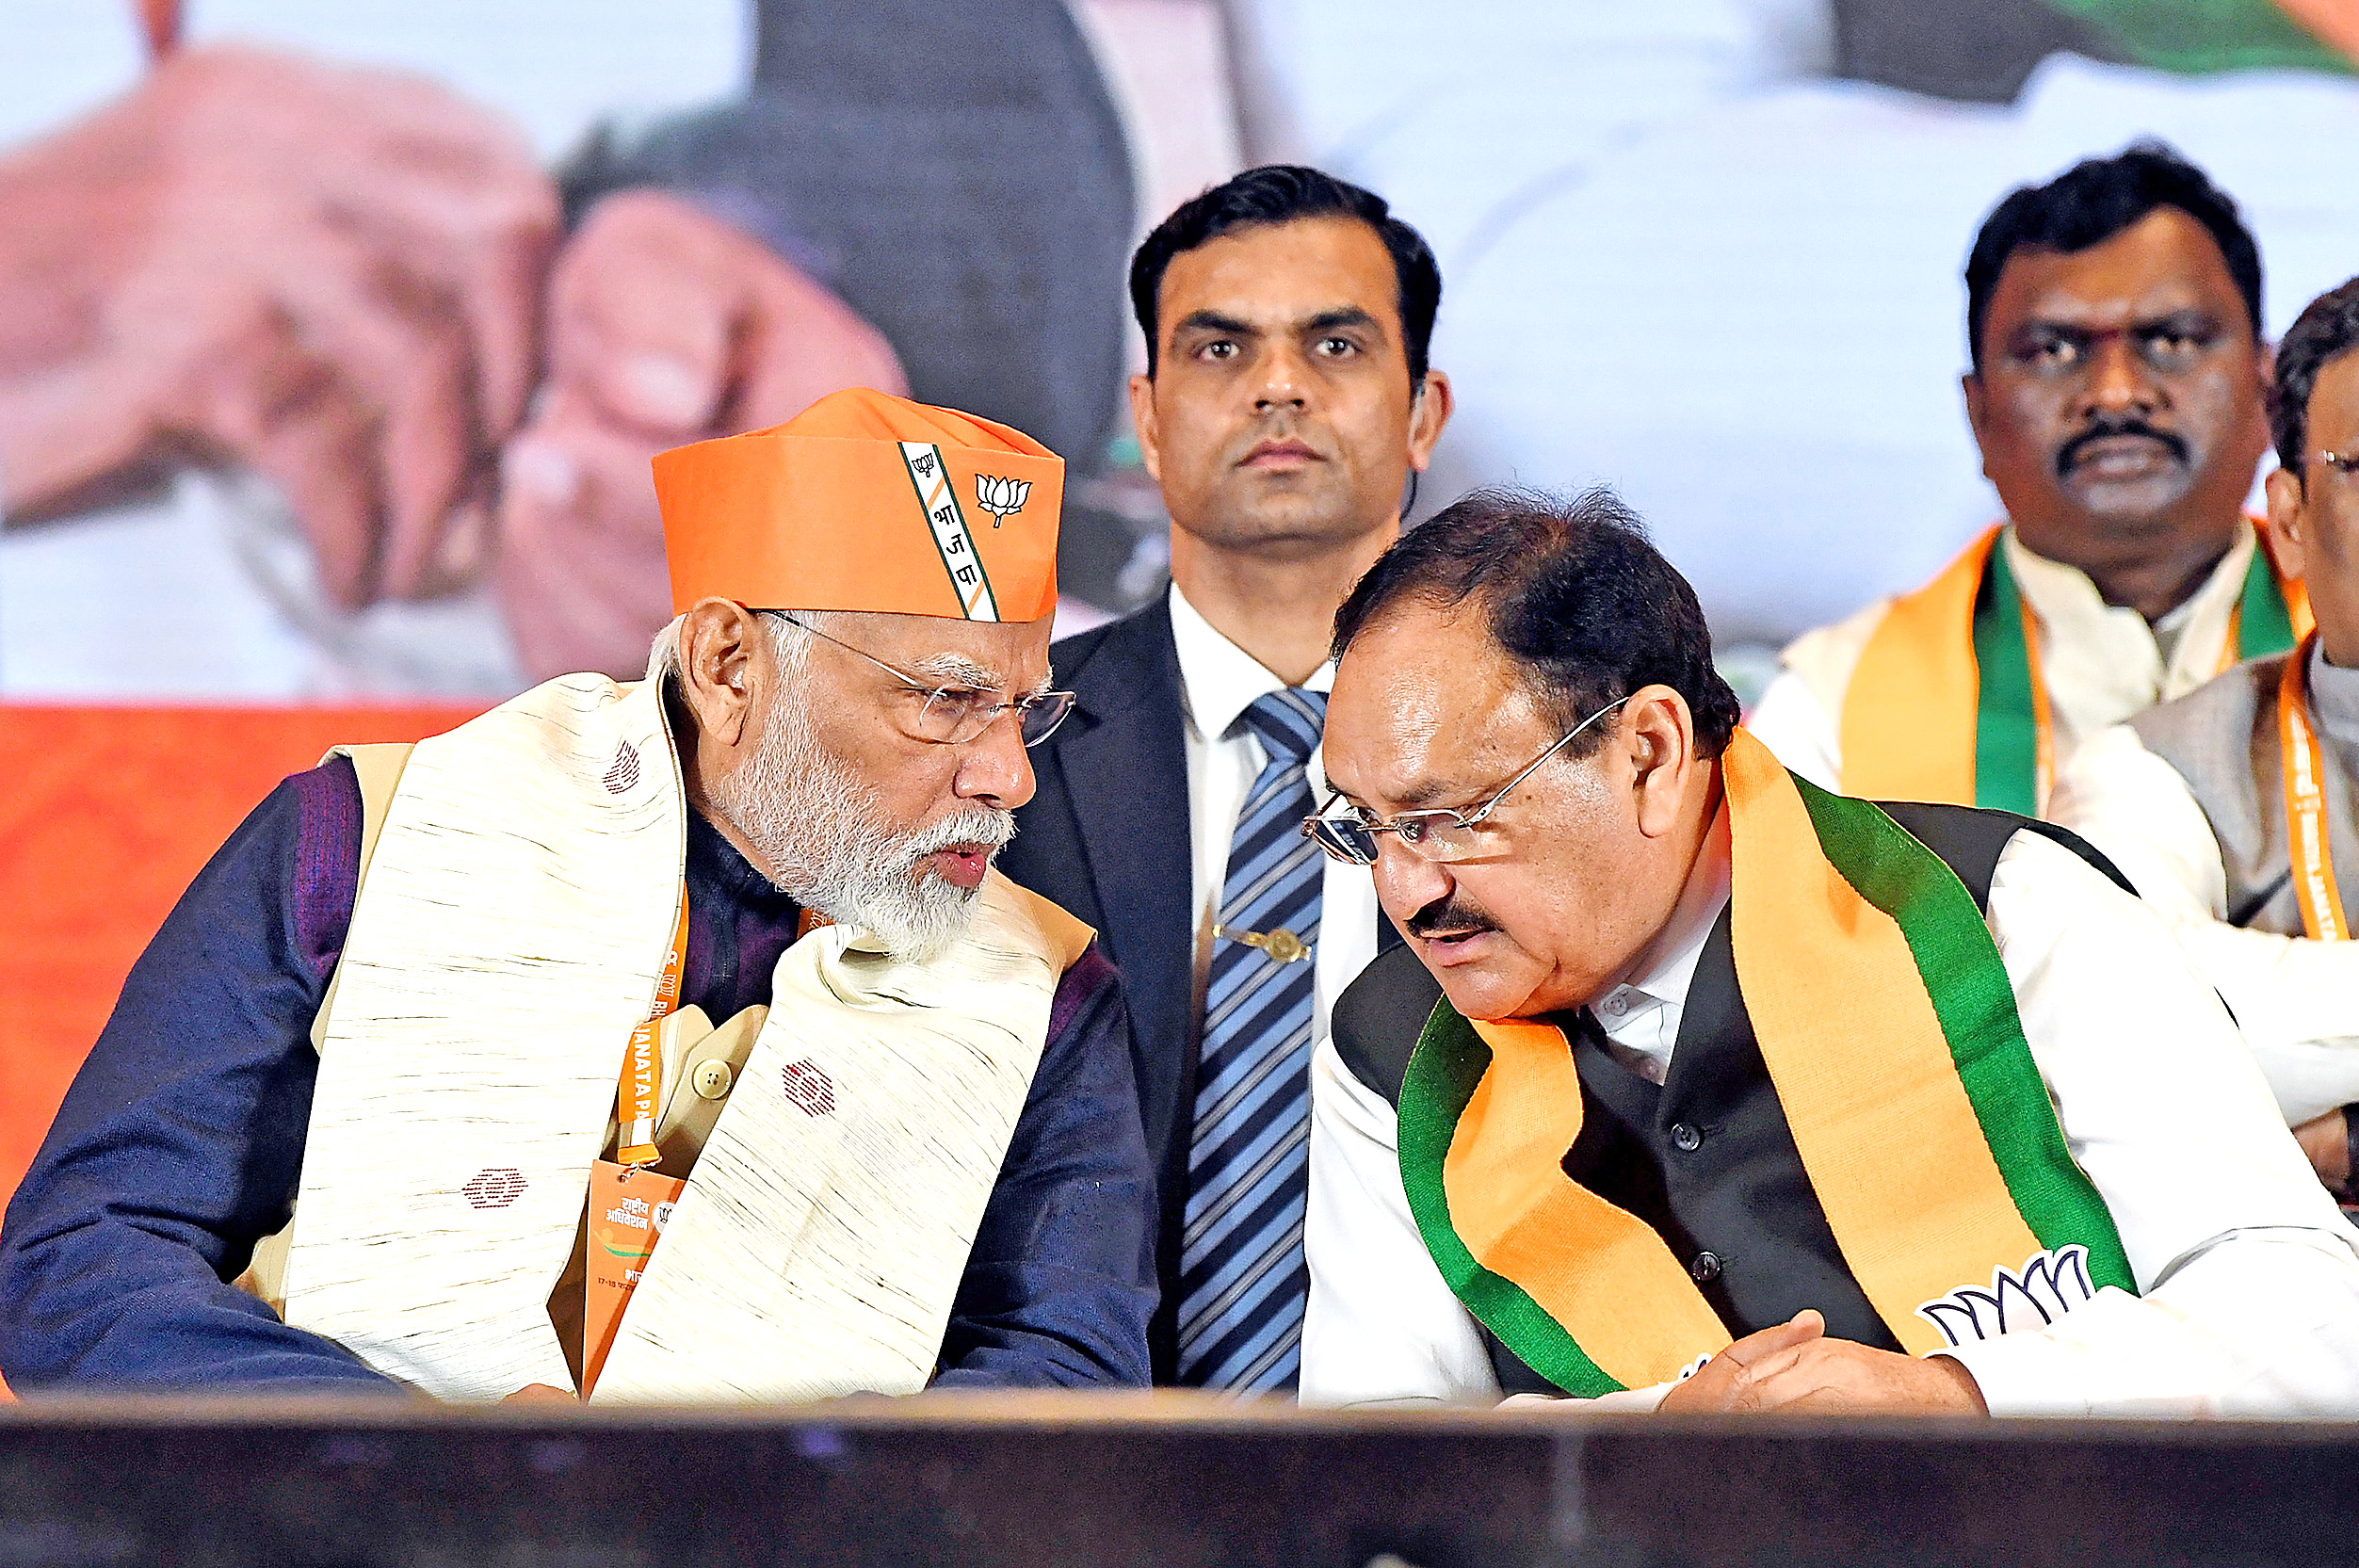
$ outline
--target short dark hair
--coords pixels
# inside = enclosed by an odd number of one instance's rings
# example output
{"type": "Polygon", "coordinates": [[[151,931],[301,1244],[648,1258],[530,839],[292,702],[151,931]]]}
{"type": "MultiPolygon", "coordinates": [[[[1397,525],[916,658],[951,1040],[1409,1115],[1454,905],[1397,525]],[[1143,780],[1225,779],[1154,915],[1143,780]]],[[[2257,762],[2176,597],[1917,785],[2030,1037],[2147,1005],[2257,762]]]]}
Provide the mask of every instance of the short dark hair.
{"type": "Polygon", "coordinates": [[[1430,342],[1442,291],[1441,274],[1431,250],[1414,228],[1391,214],[1387,202],[1368,190],[1315,169],[1291,165],[1269,165],[1249,170],[1181,204],[1148,235],[1132,258],[1128,283],[1134,311],[1146,340],[1148,377],[1155,374],[1159,352],[1157,312],[1160,283],[1172,258],[1240,228],[1327,217],[1355,218],[1374,230],[1389,252],[1396,270],[1398,310],[1413,392],[1421,389],[1428,367],[1430,342]]]}
{"type": "MultiPolygon", "coordinates": [[[[1568,500],[1549,493],[1505,488],[1478,489],[1455,502],[1392,545],[1355,587],[1336,616],[1333,651],[1337,659],[1370,622],[1405,601],[1445,609],[1477,599],[1497,646],[1524,666],[1550,718],[1561,731],[1646,685],[1660,684],[1678,691],[1691,710],[1700,752],[1718,757],[1740,718],[1739,701],[1713,665],[1710,633],[1692,587],[1647,540],[1642,522],[1610,489],[1599,486],[1568,500]]],[[[1586,754],[1604,736],[1598,729],[1574,742],[1573,754],[1586,754]]]]}
{"type": "Polygon", "coordinates": [[[2141,139],[2112,157],[2085,159],[2045,185],[2016,187],[1992,212],[1978,234],[1963,272],[1968,295],[1967,325],[1971,363],[1977,374],[1983,368],[1983,335],[1991,302],[2003,269],[2016,249],[2028,248],[2072,253],[2102,244],[2164,205],[2182,211],[2209,232],[2243,298],[2254,340],[2262,339],[2262,268],[2257,247],[2233,199],[2214,186],[2206,174],[2162,142],[2141,139]]]}
{"type": "Polygon", "coordinates": [[[2308,438],[2307,411],[2319,375],[2328,363],[2359,347],[2359,278],[2354,278],[2310,301],[2278,345],[2273,382],[2268,398],[2271,434],[2281,465],[2301,480],[2303,474],[2308,438]]]}

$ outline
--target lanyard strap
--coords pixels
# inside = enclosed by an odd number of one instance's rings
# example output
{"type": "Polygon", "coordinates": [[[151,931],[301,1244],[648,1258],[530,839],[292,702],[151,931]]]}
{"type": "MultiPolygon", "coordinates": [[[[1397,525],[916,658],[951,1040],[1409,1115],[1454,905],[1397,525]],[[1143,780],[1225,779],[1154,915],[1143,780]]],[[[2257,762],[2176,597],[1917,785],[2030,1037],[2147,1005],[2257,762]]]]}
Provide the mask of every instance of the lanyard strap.
{"type": "Polygon", "coordinates": [[[2294,885],[2307,936],[2314,941],[2346,940],[2351,935],[2334,875],[2323,786],[2325,760],[2309,714],[2307,672],[2316,632],[2311,633],[2287,658],[2281,673],[2278,708],[2284,785],[2294,885]]]}
{"type": "Polygon", "coordinates": [[[655,1003],[649,1017],[632,1030],[622,1067],[618,1093],[618,1114],[622,1126],[617,1162],[631,1169],[654,1164],[661,1157],[654,1139],[663,1073],[659,1031],[661,1021],[678,1007],[688,925],[688,900],[683,885],[677,923],[658,982],[655,1003]]]}

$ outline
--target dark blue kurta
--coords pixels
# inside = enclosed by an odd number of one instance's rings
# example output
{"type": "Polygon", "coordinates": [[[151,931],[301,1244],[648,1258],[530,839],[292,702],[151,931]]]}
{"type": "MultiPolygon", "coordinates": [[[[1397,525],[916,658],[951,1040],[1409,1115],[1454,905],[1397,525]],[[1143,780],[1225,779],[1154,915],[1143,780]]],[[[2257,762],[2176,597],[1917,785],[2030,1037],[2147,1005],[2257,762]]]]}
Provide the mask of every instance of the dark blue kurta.
{"type": "MultiPolygon", "coordinates": [[[[254,1242],[284,1225],[297,1191],[318,1062],[308,1037],[351,919],[358,878],[361,800],[351,765],[340,759],[283,782],[202,871],[131,972],[118,1005],[9,1207],[0,1243],[0,1371],[21,1394],[54,1386],[395,1388],[334,1343],[284,1324],[261,1301],[225,1283],[245,1270],[254,1242]]],[[[1052,1004],[1048,1041],[980,1226],[941,1349],[938,1385],[1143,1384],[1148,1379],[1146,1324],[1155,1303],[1151,1227],[1153,1187],[1138,1109],[1121,979],[1094,945],[1064,977],[1052,1004]]],[[[692,811],[686,872],[692,912],[682,996],[718,1022],[769,1000],[773,965],[795,937],[798,909],[692,811]]]]}

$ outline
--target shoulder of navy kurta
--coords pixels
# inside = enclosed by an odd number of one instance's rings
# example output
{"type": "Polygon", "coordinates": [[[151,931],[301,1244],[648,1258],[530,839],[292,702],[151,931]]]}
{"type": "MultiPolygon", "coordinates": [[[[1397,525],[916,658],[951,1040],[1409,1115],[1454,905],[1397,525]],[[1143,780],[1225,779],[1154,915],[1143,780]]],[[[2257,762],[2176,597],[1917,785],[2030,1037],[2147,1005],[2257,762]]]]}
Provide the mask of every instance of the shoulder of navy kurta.
{"type": "MultiPolygon", "coordinates": [[[[285,1224],[298,1187],[318,1061],[308,1038],[350,922],[358,881],[361,799],[351,765],[340,758],[283,782],[206,865],[133,968],[115,1010],[8,1208],[0,1241],[0,1370],[20,1394],[56,1386],[396,1389],[331,1341],[283,1324],[264,1303],[227,1283],[246,1269],[254,1243],[285,1224]]],[[[1146,1323],[1155,1302],[1149,1227],[1153,1187],[1138,1112],[1120,978],[1094,946],[1064,976],[1052,1004],[1049,1038],[977,1237],[942,1349],[940,1382],[974,1386],[1146,1382],[1146,1323]]],[[[682,994],[716,1020],[767,1001],[775,962],[794,940],[800,911],[702,817],[690,813],[687,871],[691,916],[682,994]]]]}

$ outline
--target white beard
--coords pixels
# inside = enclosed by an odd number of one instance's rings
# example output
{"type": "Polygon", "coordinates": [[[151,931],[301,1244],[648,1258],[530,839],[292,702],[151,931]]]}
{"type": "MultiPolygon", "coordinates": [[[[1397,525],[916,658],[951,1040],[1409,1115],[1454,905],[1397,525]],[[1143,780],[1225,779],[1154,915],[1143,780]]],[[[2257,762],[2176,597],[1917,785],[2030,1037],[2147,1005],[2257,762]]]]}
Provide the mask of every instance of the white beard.
{"type": "Polygon", "coordinates": [[[735,773],[710,785],[711,800],[771,866],[770,881],[799,902],[843,925],[867,929],[897,956],[922,962],[938,955],[968,928],[977,892],[918,869],[921,861],[955,844],[1002,848],[1017,831],[1011,812],[978,807],[914,833],[895,835],[882,822],[876,795],[847,764],[821,748],[804,717],[786,703],[775,704],[756,751],[735,773]]]}

